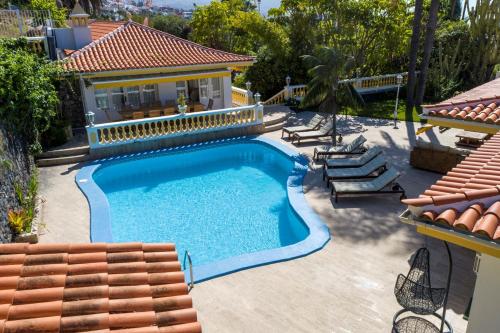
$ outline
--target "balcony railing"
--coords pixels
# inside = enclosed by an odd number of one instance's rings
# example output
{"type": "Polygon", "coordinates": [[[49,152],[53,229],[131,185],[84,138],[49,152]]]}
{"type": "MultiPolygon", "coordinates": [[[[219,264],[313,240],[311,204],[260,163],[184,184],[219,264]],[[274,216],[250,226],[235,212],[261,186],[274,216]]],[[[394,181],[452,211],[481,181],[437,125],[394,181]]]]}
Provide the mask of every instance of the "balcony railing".
{"type": "MultiPolygon", "coordinates": [[[[408,73],[397,73],[395,74],[391,74],[368,77],[361,77],[357,78],[340,80],[338,84],[352,84],[355,89],[360,92],[376,91],[386,89],[395,89],[398,85],[396,76],[401,75],[403,79],[401,84],[404,85],[407,83],[408,73]]],[[[292,85],[294,86],[285,87],[279,92],[264,102],[265,105],[284,104],[288,98],[303,98],[307,92],[307,85],[292,85]]]]}
{"type": "Polygon", "coordinates": [[[86,126],[90,148],[95,149],[137,142],[154,140],[177,137],[184,135],[218,131],[228,129],[253,126],[262,124],[263,120],[263,106],[260,102],[254,105],[219,110],[198,112],[181,115],[168,116],[100,124],[86,126]]]}
{"type": "Polygon", "coordinates": [[[12,38],[25,37],[29,38],[45,36],[47,27],[52,27],[52,20],[50,11],[46,10],[0,10],[0,37],[7,37],[12,38]]]}

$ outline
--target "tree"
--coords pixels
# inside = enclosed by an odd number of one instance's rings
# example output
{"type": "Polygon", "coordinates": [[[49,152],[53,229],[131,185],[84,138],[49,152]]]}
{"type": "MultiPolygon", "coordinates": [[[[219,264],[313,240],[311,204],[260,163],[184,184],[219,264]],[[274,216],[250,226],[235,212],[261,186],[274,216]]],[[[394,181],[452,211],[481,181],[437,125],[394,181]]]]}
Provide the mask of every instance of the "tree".
{"type": "MultiPolygon", "coordinates": [[[[103,0],[78,0],[80,4],[87,13],[95,15],[99,14],[100,11],[103,5],[103,0]]],[[[77,0],[57,0],[58,6],[67,8],[71,11],[73,9],[75,5],[77,0]]]]}
{"type": "Polygon", "coordinates": [[[50,11],[52,19],[57,27],[66,27],[67,9],[58,7],[55,0],[31,0],[29,6],[30,9],[39,10],[46,10],[50,11]]]}
{"type": "Polygon", "coordinates": [[[422,19],[423,7],[423,0],[415,0],[415,6],[412,26],[413,30],[410,43],[409,60],[408,78],[407,87],[407,112],[411,113],[414,107],[415,102],[414,99],[414,94],[416,83],[416,69],[418,53],[419,45],[421,23],[422,19]]]}
{"type": "Polygon", "coordinates": [[[427,22],[425,39],[424,43],[423,58],[420,71],[420,79],[419,79],[416,93],[416,97],[415,101],[419,107],[422,103],[425,91],[425,86],[427,78],[427,74],[431,57],[431,53],[433,48],[434,42],[434,38],[437,25],[439,5],[440,1],[438,0],[431,0],[431,5],[430,5],[428,22],[427,22]]]}
{"type": "Polygon", "coordinates": [[[187,39],[191,31],[188,20],[187,20],[180,16],[174,15],[170,15],[166,16],[162,15],[158,15],[153,18],[150,26],[158,30],[166,32],[181,38],[187,39]]]}
{"type": "Polygon", "coordinates": [[[0,121],[22,134],[29,143],[31,152],[41,152],[41,147],[39,141],[40,135],[50,127],[52,121],[56,116],[56,109],[59,103],[56,86],[61,70],[55,63],[51,63],[43,57],[39,57],[30,50],[26,38],[16,40],[4,40],[0,42],[0,83],[0,121]]]}
{"type": "Polygon", "coordinates": [[[332,143],[336,146],[337,139],[336,116],[338,112],[338,108],[337,95],[340,89],[346,88],[348,86],[339,87],[339,79],[350,75],[354,65],[354,61],[353,57],[348,56],[338,48],[321,46],[317,50],[315,55],[304,55],[303,58],[311,78],[307,86],[307,93],[303,101],[303,105],[319,105],[320,110],[325,111],[330,111],[332,114],[333,129],[332,136],[332,143]]]}
{"type": "Polygon", "coordinates": [[[475,8],[470,9],[468,3],[466,5],[469,19],[471,40],[470,41],[470,58],[468,64],[468,80],[473,86],[481,84],[491,79],[493,75],[494,66],[500,63],[500,0],[477,0],[475,8]]]}

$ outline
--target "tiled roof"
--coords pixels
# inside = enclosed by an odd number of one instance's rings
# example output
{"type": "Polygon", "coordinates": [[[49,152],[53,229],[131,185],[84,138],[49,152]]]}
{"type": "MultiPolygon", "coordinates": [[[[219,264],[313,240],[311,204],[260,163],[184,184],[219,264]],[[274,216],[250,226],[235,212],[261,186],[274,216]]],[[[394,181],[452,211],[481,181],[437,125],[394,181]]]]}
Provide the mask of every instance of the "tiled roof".
{"type": "Polygon", "coordinates": [[[66,59],[63,65],[66,70],[89,73],[93,72],[152,68],[188,66],[193,65],[216,64],[247,63],[255,61],[253,57],[234,54],[209,48],[174,36],[131,21],[129,21],[74,53],[66,59]]]}
{"type": "Polygon", "coordinates": [[[495,99],[500,99],[500,77],[484,84],[446,100],[437,104],[424,106],[424,108],[431,109],[460,104],[478,104],[484,101],[495,99]]]}
{"type": "Polygon", "coordinates": [[[91,31],[92,40],[95,41],[125,24],[125,22],[102,21],[101,21],[94,21],[89,23],[89,27],[91,31]]]}
{"type": "Polygon", "coordinates": [[[443,106],[437,109],[428,111],[428,115],[430,116],[470,121],[482,122],[490,124],[500,125],[500,99],[499,99],[487,104],[485,103],[472,104],[462,107],[450,105],[451,106],[443,106]]]}
{"type": "Polygon", "coordinates": [[[402,200],[402,202],[409,205],[410,211],[422,219],[435,223],[455,228],[460,231],[470,232],[478,236],[500,241],[500,131],[474,151],[464,160],[428,189],[418,198],[402,200]]]}
{"type": "Polygon", "coordinates": [[[200,326],[180,267],[174,245],[168,244],[116,243],[112,244],[95,243],[91,244],[0,244],[0,333],[42,332],[147,333],[192,333],[201,332],[200,326]]]}

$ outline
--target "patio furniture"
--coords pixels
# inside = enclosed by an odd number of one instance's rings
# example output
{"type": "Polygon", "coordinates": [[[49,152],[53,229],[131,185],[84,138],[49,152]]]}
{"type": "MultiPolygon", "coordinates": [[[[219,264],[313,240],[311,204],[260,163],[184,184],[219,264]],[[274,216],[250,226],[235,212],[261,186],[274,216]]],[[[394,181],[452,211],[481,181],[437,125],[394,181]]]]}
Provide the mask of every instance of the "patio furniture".
{"type": "Polygon", "coordinates": [[[387,163],[383,156],[379,155],[366,164],[360,167],[346,168],[326,169],[324,168],[323,176],[323,180],[327,179],[326,180],[328,188],[329,186],[329,182],[334,179],[373,178],[372,174],[376,172],[380,174],[386,170],[387,163]]]}
{"type": "Polygon", "coordinates": [[[289,139],[291,135],[296,132],[303,132],[316,130],[321,124],[325,119],[324,117],[318,114],[317,114],[311,118],[308,123],[307,123],[303,125],[287,127],[283,127],[282,132],[281,138],[283,138],[285,133],[289,134],[287,135],[289,139]]]}
{"type": "Polygon", "coordinates": [[[363,144],[366,142],[366,138],[362,135],[360,135],[349,144],[340,146],[326,146],[318,147],[314,149],[313,160],[317,160],[321,157],[336,155],[362,154],[367,150],[363,148],[363,144]]]}
{"type": "Polygon", "coordinates": [[[144,117],[144,112],[142,111],[137,111],[132,113],[132,119],[143,119],[144,117]]]}
{"type": "Polygon", "coordinates": [[[316,139],[326,137],[330,137],[332,136],[332,132],[333,124],[329,122],[322,125],[319,130],[306,132],[297,132],[293,133],[292,140],[291,142],[294,143],[295,140],[297,140],[297,145],[300,145],[301,140],[308,139],[316,139]]]}
{"type": "Polygon", "coordinates": [[[149,117],[160,117],[161,115],[161,111],[159,110],[152,110],[154,111],[149,111],[148,114],[149,117]]]}
{"type": "Polygon", "coordinates": [[[379,146],[368,149],[366,152],[359,156],[353,157],[339,158],[329,159],[325,160],[324,168],[337,168],[356,167],[364,165],[382,153],[382,149],[379,146]]]}
{"type": "MultiPolygon", "coordinates": [[[[394,293],[398,302],[403,308],[394,315],[393,322],[393,332],[399,333],[408,332],[442,332],[445,324],[450,332],[453,332],[451,325],[438,314],[435,312],[440,308],[444,306],[447,300],[448,288],[432,288],[431,284],[430,269],[430,254],[428,249],[425,247],[418,249],[412,262],[411,267],[407,275],[399,274],[394,289],[394,293]],[[420,315],[431,315],[441,320],[442,324],[440,329],[426,319],[415,316],[411,316],[399,319],[402,314],[408,312],[420,315]]],[[[448,252],[449,250],[448,245],[445,242],[448,252]]],[[[451,276],[451,270],[449,276],[451,276]]]]}
{"type": "Polygon", "coordinates": [[[214,101],[213,99],[209,99],[209,100],[206,110],[209,111],[207,110],[212,110],[213,108],[214,101]]]}
{"type": "Polygon", "coordinates": [[[458,146],[463,146],[476,148],[482,145],[487,138],[488,138],[489,134],[476,132],[464,131],[462,131],[458,133],[457,132],[456,136],[459,140],[455,143],[458,146]]]}
{"type": "Polygon", "coordinates": [[[364,181],[331,181],[332,189],[330,194],[335,196],[335,202],[338,202],[338,197],[342,195],[354,195],[377,194],[390,194],[397,193],[401,194],[400,199],[406,198],[404,189],[397,183],[394,181],[401,175],[395,169],[391,167],[384,173],[372,179],[364,181]]]}

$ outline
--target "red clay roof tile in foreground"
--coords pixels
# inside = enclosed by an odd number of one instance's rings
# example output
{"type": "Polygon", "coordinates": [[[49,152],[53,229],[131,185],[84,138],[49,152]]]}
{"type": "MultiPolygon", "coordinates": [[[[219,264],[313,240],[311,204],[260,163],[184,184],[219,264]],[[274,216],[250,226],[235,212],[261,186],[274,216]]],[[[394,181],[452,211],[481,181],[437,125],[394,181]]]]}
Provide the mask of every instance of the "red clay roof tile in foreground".
{"type": "Polygon", "coordinates": [[[75,52],[63,62],[64,70],[88,73],[106,71],[188,66],[193,65],[250,63],[254,61],[253,57],[235,54],[209,48],[174,36],[134,22],[129,21],[116,28],[109,23],[104,23],[95,22],[91,24],[93,38],[104,34],[90,44],[75,52]],[[108,29],[112,31],[105,34],[108,29]]]}
{"type": "Polygon", "coordinates": [[[146,333],[150,332],[195,333],[201,332],[201,327],[197,320],[196,312],[192,307],[192,302],[173,244],[116,243],[112,244],[97,243],[93,244],[0,244],[0,333],[37,332],[81,332],[146,333]]]}
{"type": "Polygon", "coordinates": [[[442,178],[423,193],[420,197],[401,201],[411,207],[422,208],[419,212],[419,217],[424,220],[454,228],[461,231],[470,232],[479,236],[500,241],[500,132],[498,132],[442,178]]]}

